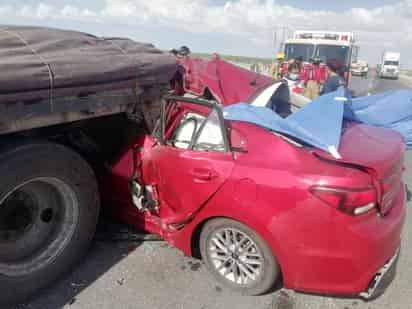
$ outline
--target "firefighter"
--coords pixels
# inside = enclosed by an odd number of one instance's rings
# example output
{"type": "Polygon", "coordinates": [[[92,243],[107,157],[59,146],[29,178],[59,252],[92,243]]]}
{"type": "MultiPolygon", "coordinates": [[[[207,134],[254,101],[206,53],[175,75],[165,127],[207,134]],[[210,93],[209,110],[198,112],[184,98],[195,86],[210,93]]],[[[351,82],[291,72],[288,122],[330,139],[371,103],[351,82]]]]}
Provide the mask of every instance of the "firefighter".
{"type": "Polygon", "coordinates": [[[322,59],[318,58],[314,58],[313,60],[312,58],[312,67],[309,75],[310,75],[306,83],[306,86],[304,90],[304,96],[311,100],[313,100],[320,96],[320,89],[322,78],[322,74],[320,64],[322,59]]]}
{"type": "Polygon", "coordinates": [[[328,77],[324,84],[322,91],[321,90],[321,95],[335,91],[340,87],[345,85],[346,84],[344,79],[342,78],[341,73],[343,69],[343,66],[341,62],[337,59],[331,59],[327,61],[326,66],[327,64],[328,77]]]}
{"type": "Polygon", "coordinates": [[[294,60],[294,63],[299,67],[299,71],[302,71],[303,62],[303,58],[304,57],[300,56],[298,57],[294,60]]]}
{"type": "Polygon", "coordinates": [[[282,62],[284,61],[285,57],[284,53],[278,53],[276,56],[276,60],[273,62],[271,67],[270,70],[271,77],[275,79],[279,79],[281,76],[281,72],[282,62]]]}

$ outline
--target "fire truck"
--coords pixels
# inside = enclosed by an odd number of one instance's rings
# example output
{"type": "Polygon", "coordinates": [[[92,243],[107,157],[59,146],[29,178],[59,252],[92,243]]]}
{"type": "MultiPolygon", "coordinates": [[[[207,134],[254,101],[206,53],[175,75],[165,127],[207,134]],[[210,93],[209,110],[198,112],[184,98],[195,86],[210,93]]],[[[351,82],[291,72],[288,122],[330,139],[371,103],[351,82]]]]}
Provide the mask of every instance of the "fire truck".
{"type": "Polygon", "coordinates": [[[355,45],[354,34],[350,32],[316,31],[295,31],[290,39],[287,39],[284,46],[285,61],[282,66],[282,75],[287,75],[288,62],[292,59],[298,59],[302,61],[301,72],[301,78],[306,82],[309,80],[315,80],[321,83],[325,81],[327,77],[326,62],[330,59],[337,59],[343,64],[344,68],[343,76],[348,83],[349,81],[349,73],[352,55],[358,50],[355,45]]]}

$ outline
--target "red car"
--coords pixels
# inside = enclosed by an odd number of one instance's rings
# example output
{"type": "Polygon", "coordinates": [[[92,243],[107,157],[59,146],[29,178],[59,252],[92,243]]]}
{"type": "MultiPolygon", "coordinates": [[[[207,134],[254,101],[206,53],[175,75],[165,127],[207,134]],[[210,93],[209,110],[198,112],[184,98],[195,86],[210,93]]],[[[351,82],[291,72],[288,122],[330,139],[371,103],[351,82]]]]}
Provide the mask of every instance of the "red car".
{"type": "Polygon", "coordinates": [[[287,88],[267,77],[244,70],[216,58],[210,61],[181,57],[180,72],[173,81],[174,95],[166,97],[162,107],[161,120],[152,135],[142,137],[126,150],[112,166],[111,174],[105,181],[109,194],[105,197],[116,206],[115,213],[122,219],[149,232],[158,234],[171,244],[186,254],[200,257],[217,280],[239,292],[252,295],[263,294],[281,279],[284,287],[300,291],[327,294],[358,296],[368,299],[378,296],[392,279],[395,272],[405,214],[405,191],[402,179],[404,146],[401,136],[392,131],[354,123],[345,128],[339,150],[343,159],[337,160],[327,153],[250,123],[224,120],[222,107],[242,101],[258,105],[276,96],[288,102],[287,88]]]}

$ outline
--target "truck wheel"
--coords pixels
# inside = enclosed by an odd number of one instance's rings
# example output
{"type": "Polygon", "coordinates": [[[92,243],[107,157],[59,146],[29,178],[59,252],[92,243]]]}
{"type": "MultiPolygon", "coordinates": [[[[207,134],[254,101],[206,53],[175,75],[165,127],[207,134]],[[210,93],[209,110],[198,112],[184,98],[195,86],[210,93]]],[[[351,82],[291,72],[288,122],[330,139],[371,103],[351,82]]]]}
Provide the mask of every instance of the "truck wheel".
{"type": "Polygon", "coordinates": [[[0,289],[0,304],[10,304],[20,302],[32,295],[35,291],[48,285],[68,270],[86,252],[95,232],[99,210],[99,199],[97,183],[93,172],[87,163],[76,153],[60,144],[40,143],[26,143],[4,149],[0,154],[0,289]]]}
{"type": "Polygon", "coordinates": [[[208,221],[203,228],[200,237],[200,249],[202,257],[208,269],[218,281],[230,288],[244,295],[259,295],[267,292],[273,287],[280,276],[280,269],[275,257],[265,241],[260,238],[254,231],[239,222],[223,218],[208,221]]]}

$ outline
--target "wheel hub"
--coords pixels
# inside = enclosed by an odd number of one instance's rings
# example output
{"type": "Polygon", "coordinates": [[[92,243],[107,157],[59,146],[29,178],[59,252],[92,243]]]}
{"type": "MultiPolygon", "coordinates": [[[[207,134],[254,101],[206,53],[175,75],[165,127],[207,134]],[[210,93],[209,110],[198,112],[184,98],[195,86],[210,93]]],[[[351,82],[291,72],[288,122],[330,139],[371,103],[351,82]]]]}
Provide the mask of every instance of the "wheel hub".
{"type": "Polygon", "coordinates": [[[0,201],[0,274],[11,276],[22,276],[42,268],[54,260],[71,239],[75,230],[78,215],[77,200],[74,192],[68,185],[55,178],[37,178],[15,188],[0,201]]]}
{"type": "Polygon", "coordinates": [[[231,255],[233,259],[237,261],[238,259],[239,261],[239,257],[234,251],[231,255]]]}
{"type": "Polygon", "coordinates": [[[216,270],[225,278],[230,281],[240,285],[248,285],[252,284],[260,278],[263,267],[263,256],[254,241],[244,233],[236,229],[226,228],[221,230],[216,231],[211,238],[208,249],[209,256],[216,270]]]}
{"type": "Polygon", "coordinates": [[[23,191],[17,191],[9,196],[0,208],[0,242],[11,242],[21,238],[33,225],[38,209],[35,200],[27,193],[23,191]]]}

